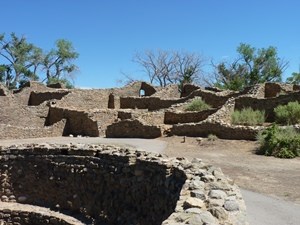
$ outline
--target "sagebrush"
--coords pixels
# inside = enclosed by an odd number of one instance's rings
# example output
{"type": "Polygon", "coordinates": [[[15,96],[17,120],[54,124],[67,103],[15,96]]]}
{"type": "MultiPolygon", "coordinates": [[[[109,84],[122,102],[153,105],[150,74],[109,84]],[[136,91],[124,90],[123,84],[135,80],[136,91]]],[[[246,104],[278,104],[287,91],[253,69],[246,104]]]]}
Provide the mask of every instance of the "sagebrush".
{"type": "Polygon", "coordinates": [[[286,105],[281,105],[277,106],[274,110],[275,116],[275,121],[280,124],[289,125],[300,123],[300,105],[298,101],[294,101],[296,102],[290,102],[286,105]]]}
{"type": "Polygon", "coordinates": [[[256,125],[262,125],[265,121],[265,113],[264,111],[254,110],[251,108],[244,108],[241,110],[237,110],[233,112],[231,116],[232,120],[232,124],[241,125],[247,125],[251,126],[256,125]]]}
{"type": "Polygon", "coordinates": [[[260,148],[258,149],[258,153],[263,154],[269,156],[273,156],[281,158],[293,158],[300,155],[300,134],[292,127],[280,127],[274,123],[273,125],[258,133],[257,139],[260,144],[260,148]]]}
{"type": "Polygon", "coordinates": [[[201,111],[209,109],[213,108],[212,107],[200,98],[198,98],[193,100],[186,106],[185,111],[201,111]]]}

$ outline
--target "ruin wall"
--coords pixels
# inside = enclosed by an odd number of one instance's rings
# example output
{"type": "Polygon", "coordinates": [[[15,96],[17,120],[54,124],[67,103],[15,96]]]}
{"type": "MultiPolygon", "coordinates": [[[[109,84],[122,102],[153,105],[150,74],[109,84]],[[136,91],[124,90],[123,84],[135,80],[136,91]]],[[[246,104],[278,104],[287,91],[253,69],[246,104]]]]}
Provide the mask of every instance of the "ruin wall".
{"type": "Polygon", "coordinates": [[[194,224],[247,225],[244,202],[236,185],[230,180],[224,176],[220,169],[205,164],[199,159],[195,159],[191,162],[183,158],[168,158],[160,154],[149,153],[132,149],[109,146],[89,145],[79,145],[36,145],[14,146],[6,148],[2,147],[0,151],[0,174],[1,178],[0,189],[0,198],[2,202],[26,204],[47,207],[71,215],[75,218],[84,219],[86,224],[117,224],[121,225],[138,224],[145,225],[162,224],[166,225],[177,224],[194,224]]]}

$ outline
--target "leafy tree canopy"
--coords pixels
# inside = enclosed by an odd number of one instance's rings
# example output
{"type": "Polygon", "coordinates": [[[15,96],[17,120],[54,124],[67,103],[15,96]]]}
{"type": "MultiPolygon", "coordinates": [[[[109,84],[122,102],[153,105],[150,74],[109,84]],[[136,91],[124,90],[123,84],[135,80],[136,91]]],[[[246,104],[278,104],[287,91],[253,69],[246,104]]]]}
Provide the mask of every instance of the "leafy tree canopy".
{"type": "Polygon", "coordinates": [[[269,82],[280,82],[282,79],[282,75],[288,64],[282,60],[277,56],[277,51],[275,47],[271,46],[267,48],[256,49],[248,44],[242,43],[237,47],[238,58],[230,63],[226,62],[222,62],[215,66],[215,77],[216,79],[215,86],[225,89],[240,90],[247,86],[253,85],[258,83],[269,82]]]}
{"type": "Polygon", "coordinates": [[[15,33],[11,33],[7,39],[4,34],[0,34],[0,59],[2,64],[0,66],[0,81],[9,88],[13,89],[30,80],[39,80],[43,75],[43,71],[46,71],[46,77],[45,81],[48,83],[52,80],[60,81],[61,80],[68,80],[69,76],[77,67],[71,62],[78,57],[78,53],[74,49],[71,42],[63,39],[56,41],[56,49],[52,49],[46,54],[42,49],[27,41],[26,36],[18,37],[15,33]]]}
{"type": "Polygon", "coordinates": [[[299,85],[300,83],[300,71],[299,73],[295,72],[291,74],[291,76],[287,78],[286,82],[288,83],[295,84],[299,85]]]}

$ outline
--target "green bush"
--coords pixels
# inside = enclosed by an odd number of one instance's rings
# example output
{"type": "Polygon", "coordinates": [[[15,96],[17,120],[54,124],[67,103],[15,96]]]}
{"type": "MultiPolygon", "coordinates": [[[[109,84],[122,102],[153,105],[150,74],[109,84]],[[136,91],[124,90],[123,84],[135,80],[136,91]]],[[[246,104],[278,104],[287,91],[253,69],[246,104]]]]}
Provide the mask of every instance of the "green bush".
{"type": "Polygon", "coordinates": [[[260,144],[260,148],[258,149],[258,153],[263,154],[269,156],[273,156],[281,158],[293,158],[300,155],[300,134],[292,127],[281,128],[277,125],[273,124],[272,126],[262,131],[258,134],[257,138],[260,144]]]}
{"type": "Polygon", "coordinates": [[[217,136],[213,134],[209,134],[207,138],[208,141],[214,141],[218,140],[218,137],[217,136]]]}
{"type": "Polygon", "coordinates": [[[274,110],[275,114],[275,119],[277,123],[288,125],[300,123],[300,106],[299,102],[295,101],[297,102],[290,102],[286,105],[281,105],[277,106],[274,110]]]}
{"type": "Polygon", "coordinates": [[[209,109],[211,109],[211,106],[204,102],[201,98],[197,98],[197,99],[192,100],[192,102],[187,105],[185,109],[185,111],[201,111],[209,109]]]}
{"type": "Polygon", "coordinates": [[[265,113],[264,111],[254,110],[251,108],[245,108],[240,111],[238,110],[233,112],[231,116],[232,120],[232,124],[244,125],[248,125],[252,126],[255,125],[260,125],[264,123],[265,121],[265,113]]]}

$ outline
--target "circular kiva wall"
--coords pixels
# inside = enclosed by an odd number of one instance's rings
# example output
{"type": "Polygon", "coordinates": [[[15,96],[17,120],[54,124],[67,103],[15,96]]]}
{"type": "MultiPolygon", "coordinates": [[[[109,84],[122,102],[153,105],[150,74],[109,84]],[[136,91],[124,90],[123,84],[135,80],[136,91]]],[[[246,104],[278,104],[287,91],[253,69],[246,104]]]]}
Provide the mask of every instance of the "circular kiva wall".
{"type": "MultiPolygon", "coordinates": [[[[163,155],[110,146],[78,145],[30,145],[17,147],[2,148],[0,152],[0,162],[1,186],[0,193],[1,201],[19,206],[26,205],[46,207],[78,219],[85,224],[138,224],[142,225],[171,224],[227,224],[247,224],[245,220],[245,207],[238,188],[224,176],[220,169],[206,165],[197,158],[190,162],[183,158],[169,158],[163,155]]],[[[56,223],[60,224],[73,224],[71,223],[56,223]]],[[[20,222],[18,224],[28,224],[20,222]]]]}

